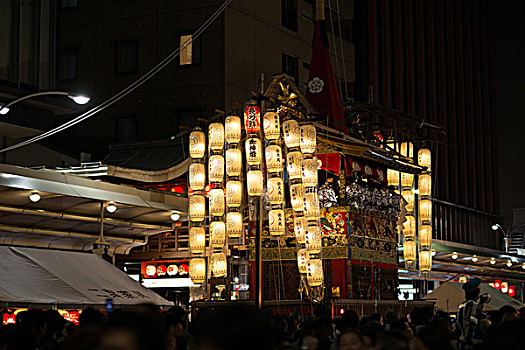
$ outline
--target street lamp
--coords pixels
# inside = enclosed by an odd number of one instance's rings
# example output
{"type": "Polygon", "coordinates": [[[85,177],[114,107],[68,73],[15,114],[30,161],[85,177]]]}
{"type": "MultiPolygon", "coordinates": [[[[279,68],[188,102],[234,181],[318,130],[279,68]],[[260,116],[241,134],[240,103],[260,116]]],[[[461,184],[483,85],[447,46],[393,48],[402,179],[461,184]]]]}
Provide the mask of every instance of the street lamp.
{"type": "Polygon", "coordinates": [[[73,94],[68,92],[58,91],[45,91],[27,95],[19,98],[15,100],[4,105],[0,105],[0,115],[6,115],[10,111],[10,107],[15,104],[19,102],[33,97],[49,95],[61,95],[66,96],[72,99],[76,103],[82,105],[86,104],[90,101],[90,97],[83,95],[73,94]]]}
{"type": "Polygon", "coordinates": [[[493,224],[492,226],[492,230],[496,231],[501,230],[502,234],[503,232],[504,240],[505,252],[509,252],[510,244],[510,240],[511,238],[509,233],[508,235],[500,224],[493,224]]]}

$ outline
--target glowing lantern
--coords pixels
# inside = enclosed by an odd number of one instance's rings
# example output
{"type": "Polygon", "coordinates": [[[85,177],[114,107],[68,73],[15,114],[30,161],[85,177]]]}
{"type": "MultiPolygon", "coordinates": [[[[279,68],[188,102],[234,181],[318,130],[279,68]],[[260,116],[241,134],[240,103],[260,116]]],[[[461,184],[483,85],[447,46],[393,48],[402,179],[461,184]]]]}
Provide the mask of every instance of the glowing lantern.
{"type": "Polygon", "coordinates": [[[317,186],[318,182],[318,162],[316,157],[312,159],[304,159],[302,169],[302,181],[304,187],[313,187],[317,186]]]}
{"type": "Polygon", "coordinates": [[[321,251],[322,245],[321,231],[318,225],[314,225],[310,224],[306,227],[305,237],[306,249],[312,254],[317,254],[321,251]]]}
{"type": "Polygon", "coordinates": [[[224,146],[224,127],[222,123],[213,123],[209,125],[209,145],[212,150],[222,150],[224,146]]]}
{"type": "Polygon", "coordinates": [[[224,214],[225,208],[225,198],[223,189],[217,188],[215,188],[210,190],[209,195],[209,211],[212,216],[221,216],[224,214]]]}
{"type": "Polygon", "coordinates": [[[414,175],[409,173],[401,173],[401,186],[404,188],[411,188],[413,184],[414,175]]]}
{"type": "Polygon", "coordinates": [[[320,218],[319,200],[318,196],[316,192],[311,190],[306,192],[304,195],[304,214],[306,217],[314,219],[315,218],[320,218]]]}
{"type": "Polygon", "coordinates": [[[203,131],[199,128],[195,128],[191,133],[189,139],[189,150],[191,158],[200,158],[204,157],[205,151],[205,135],[203,131]]]}
{"type": "Polygon", "coordinates": [[[259,138],[248,138],[245,143],[246,157],[248,165],[260,165],[262,161],[262,157],[261,142],[259,138]]]}
{"type": "Polygon", "coordinates": [[[431,175],[427,174],[424,174],[419,176],[419,182],[418,180],[420,195],[423,197],[427,197],[431,195],[431,188],[432,184],[431,175]]]}
{"type": "Polygon", "coordinates": [[[284,139],[285,143],[288,148],[300,147],[301,128],[296,120],[289,120],[284,122],[283,121],[283,125],[284,139]]]}
{"type": "Polygon", "coordinates": [[[205,244],[206,240],[205,231],[203,227],[191,227],[189,233],[189,243],[190,251],[194,254],[199,254],[203,252],[205,248],[205,244]]]}
{"type": "Polygon", "coordinates": [[[242,153],[239,149],[233,148],[235,149],[228,149],[226,152],[226,173],[230,176],[239,176],[242,170],[242,153]]]}
{"type": "Polygon", "coordinates": [[[495,280],[494,283],[494,288],[499,290],[500,288],[501,290],[501,280],[495,280]]]}
{"type": "Polygon", "coordinates": [[[427,224],[424,224],[420,226],[419,231],[419,240],[422,247],[430,247],[432,239],[432,226],[427,224]]]}
{"type": "Polygon", "coordinates": [[[312,125],[303,125],[301,128],[301,133],[300,146],[301,150],[303,153],[310,154],[315,153],[316,149],[316,130],[314,126],[312,125]]]}
{"type": "Polygon", "coordinates": [[[229,180],[226,185],[226,203],[229,208],[234,208],[239,207],[242,203],[242,186],[240,181],[233,180],[229,180]]]}
{"type": "Polygon", "coordinates": [[[506,293],[508,292],[508,282],[504,281],[502,282],[501,283],[501,292],[505,294],[506,293]]]}
{"type": "Polygon", "coordinates": [[[415,196],[412,190],[403,190],[401,193],[403,197],[407,202],[407,204],[405,207],[407,211],[408,212],[412,212],[414,209],[415,196]]]}
{"type": "Polygon", "coordinates": [[[404,244],[403,242],[403,246],[404,260],[409,264],[414,262],[416,257],[416,245],[415,241],[409,241],[405,240],[404,244]]]}
{"type": "Polygon", "coordinates": [[[265,152],[266,158],[266,162],[267,170],[270,172],[278,172],[282,171],[282,151],[280,146],[278,145],[269,145],[268,147],[267,145],[265,152]]]}
{"type": "Polygon", "coordinates": [[[416,232],[416,221],[413,215],[407,215],[405,216],[406,220],[403,224],[403,233],[405,237],[405,239],[412,240],[413,240],[416,232]]]}
{"type": "Polygon", "coordinates": [[[431,221],[432,217],[432,204],[431,200],[427,199],[422,199],[419,204],[419,209],[420,217],[423,223],[426,223],[431,221]]]}
{"type": "Polygon", "coordinates": [[[225,223],[222,221],[214,221],[210,223],[210,245],[214,248],[221,248],[225,245],[226,227],[225,223]]]}
{"type": "Polygon", "coordinates": [[[227,274],[227,261],[226,256],[224,253],[220,252],[221,253],[213,253],[211,257],[211,265],[212,273],[214,277],[225,277],[227,274]]]}
{"type": "Polygon", "coordinates": [[[296,215],[294,218],[294,231],[296,239],[299,244],[304,244],[306,239],[305,237],[307,224],[307,220],[306,217],[302,216],[300,217],[296,215]]]}
{"type": "Polygon", "coordinates": [[[301,152],[299,151],[292,151],[287,154],[287,167],[288,175],[290,179],[300,179],[302,175],[302,164],[303,156],[301,152]]]}
{"type": "Polygon", "coordinates": [[[212,182],[221,182],[223,181],[224,173],[224,157],[221,155],[212,155],[209,159],[209,181],[212,182]]]}
{"type": "Polygon", "coordinates": [[[303,187],[302,183],[297,183],[299,184],[294,184],[290,185],[290,191],[291,203],[292,207],[295,212],[302,212],[303,210],[303,197],[304,193],[303,192],[303,187]]]}
{"type": "Polygon", "coordinates": [[[312,287],[314,287],[322,285],[324,278],[323,274],[322,261],[319,259],[309,259],[307,265],[307,280],[308,284],[312,287]]]}
{"type": "Polygon", "coordinates": [[[432,265],[432,260],[431,251],[425,250],[423,250],[419,252],[419,268],[422,273],[429,273],[431,269],[432,265]]]}
{"type": "Polygon", "coordinates": [[[205,216],[205,197],[201,195],[194,195],[189,198],[189,213],[190,221],[195,222],[200,222],[204,220],[205,216]]]}
{"type": "Polygon", "coordinates": [[[194,284],[200,284],[204,282],[206,277],[206,263],[204,258],[193,258],[190,260],[189,269],[189,274],[191,279],[194,284]]]}
{"type": "Polygon", "coordinates": [[[189,180],[190,188],[194,191],[200,191],[204,189],[205,183],[205,165],[203,164],[198,163],[194,163],[189,166],[189,180]]]}
{"type": "Polygon", "coordinates": [[[240,141],[241,137],[241,121],[239,117],[237,116],[228,116],[225,120],[225,138],[228,143],[237,143],[240,141]]]}
{"type": "Polygon", "coordinates": [[[307,269],[309,258],[309,254],[307,250],[305,249],[299,249],[297,253],[297,262],[299,271],[302,275],[307,273],[307,269]]]}
{"type": "Polygon", "coordinates": [[[410,142],[402,142],[400,148],[400,152],[404,157],[413,158],[413,144],[410,142]]]}
{"type": "Polygon", "coordinates": [[[283,235],[285,231],[285,220],[284,211],[280,209],[273,209],[268,212],[269,230],[271,235],[278,236],[283,235]]]}
{"type": "Polygon", "coordinates": [[[262,172],[259,170],[250,170],[247,174],[247,185],[248,189],[247,189],[249,197],[250,196],[261,196],[262,192],[262,185],[263,181],[262,176],[262,172]]]}
{"type": "Polygon", "coordinates": [[[512,297],[514,297],[516,294],[515,286],[512,286],[512,285],[508,287],[508,295],[512,297]]]}
{"type": "Polygon", "coordinates": [[[418,155],[418,164],[421,166],[427,167],[428,169],[429,170],[431,166],[431,152],[430,150],[426,148],[423,148],[419,150],[418,155]]]}
{"type": "Polygon", "coordinates": [[[387,169],[387,178],[388,184],[389,186],[393,186],[397,188],[399,186],[399,182],[400,178],[399,171],[390,169],[387,169]]]}
{"type": "Polygon", "coordinates": [[[242,214],[238,212],[228,212],[226,216],[227,232],[228,236],[232,238],[237,238],[241,236],[243,232],[243,221],[242,214]]]}
{"type": "Polygon", "coordinates": [[[280,125],[279,116],[277,113],[273,112],[267,112],[264,116],[263,121],[265,138],[268,140],[275,140],[279,138],[280,134],[280,125]]]}
{"type": "Polygon", "coordinates": [[[267,182],[268,199],[270,204],[282,204],[284,200],[284,184],[282,179],[280,178],[269,178],[267,182]]]}
{"type": "Polygon", "coordinates": [[[244,110],[244,122],[246,131],[248,134],[257,133],[259,132],[260,126],[260,111],[259,107],[255,104],[247,104],[244,110]]]}

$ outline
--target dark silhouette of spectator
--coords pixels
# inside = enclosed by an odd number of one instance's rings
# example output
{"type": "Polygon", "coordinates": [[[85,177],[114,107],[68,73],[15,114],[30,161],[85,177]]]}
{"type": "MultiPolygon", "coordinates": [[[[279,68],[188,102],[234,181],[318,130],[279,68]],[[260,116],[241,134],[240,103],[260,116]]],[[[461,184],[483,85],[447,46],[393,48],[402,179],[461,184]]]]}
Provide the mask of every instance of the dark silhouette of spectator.
{"type": "Polygon", "coordinates": [[[359,327],[359,330],[363,336],[364,343],[366,348],[371,348],[376,345],[377,341],[384,331],[383,327],[379,323],[375,321],[370,321],[363,325],[359,327]]]}
{"type": "Polygon", "coordinates": [[[378,313],[372,313],[370,316],[370,320],[373,321],[377,322],[382,326],[384,326],[384,321],[382,315],[378,313]]]}
{"type": "Polygon", "coordinates": [[[21,330],[27,332],[33,336],[35,340],[37,347],[41,347],[44,342],[47,331],[47,326],[46,319],[44,311],[35,309],[29,309],[29,310],[18,313],[15,318],[17,327],[21,330]]]}
{"type": "Polygon", "coordinates": [[[191,335],[184,330],[187,329],[185,323],[184,316],[179,314],[173,314],[168,312],[163,318],[165,329],[168,339],[170,345],[168,348],[180,350],[187,350],[191,335]],[[173,346],[173,342],[175,342],[175,347],[173,346]]]}
{"type": "Polygon", "coordinates": [[[452,335],[450,331],[443,323],[438,320],[433,320],[432,322],[425,326],[421,328],[416,337],[430,350],[454,350],[452,340],[452,335]]]}
{"type": "Polygon", "coordinates": [[[80,313],[79,318],[79,328],[90,327],[95,327],[104,328],[106,321],[106,317],[101,311],[90,308],[86,308],[80,313]]]}
{"type": "Polygon", "coordinates": [[[399,314],[396,309],[391,309],[386,313],[385,318],[385,326],[386,330],[389,330],[390,326],[394,321],[399,319],[399,314]]]}
{"type": "Polygon", "coordinates": [[[378,338],[375,345],[374,349],[379,350],[410,350],[410,346],[409,342],[405,338],[405,337],[398,333],[390,332],[383,332],[378,338]]]}
{"type": "Polygon", "coordinates": [[[300,349],[317,350],[329,350],[331,345],[330,336],[330,329],[327,328],[327,323],[321,319],[317,319],[308,322],[304,325],[300,345],[300,349]]]}
{"type": "Polygon", "coordinates": [[[525,320],[525,307],[523,307],[519,309],[519,313],[518,313],[520,321],[521,320],[525,320]]]}
{"type": "Polygon", "coordinates": [[[363,337],[360,332],[355,329],[348,328],[340,334],[337,344],[337,349],[342,350],[360,350],[364,348],[364,341],[363,337]]]}
{"type": "Polygon", "coordinates": [[[0,349],[5,350],[34,350],[37,346],[35,338],[31,332],[21,330],[13,324],[9,324],[0,327],[0,349]]]}

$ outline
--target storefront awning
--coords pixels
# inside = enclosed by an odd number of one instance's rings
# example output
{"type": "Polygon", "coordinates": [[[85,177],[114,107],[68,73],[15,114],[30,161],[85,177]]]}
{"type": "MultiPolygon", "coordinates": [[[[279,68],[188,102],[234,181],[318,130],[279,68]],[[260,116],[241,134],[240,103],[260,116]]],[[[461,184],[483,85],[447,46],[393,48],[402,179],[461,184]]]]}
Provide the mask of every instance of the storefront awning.
{"type": "Polygon", "coordinates": [[[115,307],[121,307],[144,303],[151,303],[161,306],[168,306],[173,304],[152,291],[145,288],[122,272],[96,255],[84,253],[29,248],[0,246],[0,305],[7,307],[32,307],[81,308],[89,306],[97,308],[104,308],[108,299],[112,299],[115,307]]]}

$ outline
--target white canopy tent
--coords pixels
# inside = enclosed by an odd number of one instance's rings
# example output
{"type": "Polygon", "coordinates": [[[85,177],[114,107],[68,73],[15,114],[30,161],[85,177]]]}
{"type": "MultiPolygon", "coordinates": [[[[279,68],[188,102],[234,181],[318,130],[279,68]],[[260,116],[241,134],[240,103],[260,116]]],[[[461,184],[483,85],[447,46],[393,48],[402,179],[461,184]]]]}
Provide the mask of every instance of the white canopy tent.
{"type": "MultiPolygon", "coordinates": [[[[426,300],[435,300],[437,308],[450,313],[457,312],[459,305],[465,301],[465,296],[462,283],[447,282],[442,284],[431,293],[422,298],[426,300]]],[[[505,305],[510,305],[518,309],[522,307],[522,303],[506,294],[505,294],[485,283],[480,284],[481,294],[487,293],[491,294],[491,301],[483,307],[485,311],[490,311],[497,310],[505,305]]]]}
{"type": "Polygon", "coordinates": [[[0,304],[5,307],[11,306],[16,307],[83,308],[89,306],[97,308],[104,308],[108,299],[112,299],[115,307],[123,307],[141,303],[151,303],[161,306],[169,306],[173,304],[130,278],[125,274],[98,256],[93,254],[43,249],[0,246],[0,304]]]}

